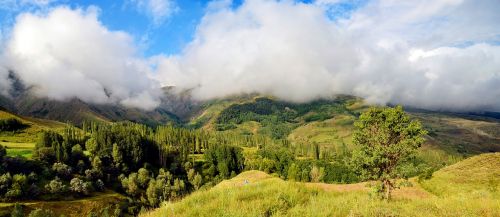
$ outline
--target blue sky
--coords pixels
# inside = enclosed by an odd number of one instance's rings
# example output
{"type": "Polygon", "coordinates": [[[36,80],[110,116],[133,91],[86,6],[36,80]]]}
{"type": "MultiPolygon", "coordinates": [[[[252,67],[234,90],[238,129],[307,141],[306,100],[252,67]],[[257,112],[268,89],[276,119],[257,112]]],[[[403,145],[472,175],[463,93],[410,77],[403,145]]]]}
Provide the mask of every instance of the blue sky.
{"type": "MultiPolygon", "coordinates": [[[[152,55],[160,53],[171,54],[179,52],[185,44],[191,40],[196,27],[204,13],[208,1],[204,0],[175,1],[176,11],[157,26],[150,17],[135,6],[133,2],[127,1],[103,0],[69,0],[49,3],[49,7],[56,7],[60,5],[65,5],[74,8],[85,8],[91,6],[97,6],[100,10],[100,14],[99,19],[108,29],[113,30],[125,31],[133,36],[135,40],[143,46],[143,51],[146,56],[152,55]]],[[[0,18],[2,21],[4,32],[12,25],[16,16],[21,13],[26,12],[42,11],[47,9],[27,4],[16,8],[8,7],[8,3],[0,3],[7,5],[7,7],[0,7],[0,18]]]]}
{"type": "MultiPolygon", "coordinates": [[[[164,0],[172,2],[174,6],[172,14],[168,15],[163,21],[158,24],[145,12],[137,7],[136,3],[142,0],[127,0],[121,1],[107,0],[38,0],[43,4],[35,3],[37,0],[7,0],[0,4],[0,18],[3,32],[5,36],[15,21],[15,17],[21,13],[26,12],[46,12],[51,8],[64,5],[73,8],[86,8],[90,6],[97,6],[100,10],[100,14],[99,19],[108,29],[113,30],[125,31],[133,36],[136,41],[140,46],[141,52],[146,56],[150,56],[160,54],[170,55],[179,53],[185,45],[189,43],[193,38],[197,26],[204,15],[211,0],[164,0]],[[31,4],[27,2],[34,2],[31,4]]],[[[347,17],[351,11],[364,4],[367,0],[341,1],[328,9],[330,18],[334,19],[338,17],[347,17]]],[[[231,7],[236,10],[243,2],[243,0],[232,0],[231,7]]],[[[313,0],[298,0],[295,2],[301,2],[307,4],[314,4],[313,0]]]]}

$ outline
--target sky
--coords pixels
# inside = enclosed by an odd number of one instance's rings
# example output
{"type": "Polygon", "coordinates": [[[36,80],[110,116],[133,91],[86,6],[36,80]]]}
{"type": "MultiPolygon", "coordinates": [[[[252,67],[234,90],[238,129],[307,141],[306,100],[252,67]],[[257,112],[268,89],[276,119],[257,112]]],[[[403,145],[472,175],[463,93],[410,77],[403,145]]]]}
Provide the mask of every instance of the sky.
{"type": "Polygon", "coordinates": [[[374,104],[399,104],[425,109],[455,111],[500,111],[500,5],[499,0],[422,0],[408,1],[386,0],[195,0],[126,0],[122,1],[66,0],[0,0],[0,93],[8,96],[12,81],[8,79],[8,70],[12,71],[39,96],[59,100],[67,100],[75,97],[91,103],[116,103],[148,110],[158,106],[162,86],[170,85],[191,90],[195,98],[203,100],[243,93],[258,93],[274,95],[286,101],[303,102],[345,94],[359,96],[374,104]]]}

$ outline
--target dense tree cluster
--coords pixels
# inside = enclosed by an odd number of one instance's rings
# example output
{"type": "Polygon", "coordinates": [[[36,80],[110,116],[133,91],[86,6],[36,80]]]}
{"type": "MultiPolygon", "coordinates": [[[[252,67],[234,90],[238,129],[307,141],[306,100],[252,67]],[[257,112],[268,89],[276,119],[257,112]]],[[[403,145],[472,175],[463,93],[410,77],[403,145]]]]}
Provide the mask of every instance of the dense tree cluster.
{"type": "MultiPolygon", "coordinates": [[[[345,151],[344,153],[337,153],[335,159],[325,158],[321,157],[317,159],[311,157],[303,159],[297,158],[290,148],[288,148],[281,143],[275,143],[258,150],[255,155],[246,156],[245,161],[245,169],[255,169],[267,172],[268,173],[277,173],[281,178],[295,181],[310,182],[308,181],[331,183],[350,183],[358,181],[359,179],[350,163],[349,151],[345,151]]],[[[321,156],[325,156],[318,149],[317,155],[321,156]]]]}
{"type": "Polygon", "coordinates": [[[27,125],[23,123],[19,120],[15,118],[9,118],[7,119],[0,119],[0,132],[5,131],[15,131],[19,130],[24,129],[27,125]]]}
{"type": "Polygon", "coordinates": [[[232,146],[224,145],[219,146],[215,146],[207,150],[204,155],[205,161],[205,171],[204,175],[207,177],[214,177],[214,179],[224,179],[232,177],[244,170],[244,159],[241,148],[232,146]]]}
{"type": "Polygon", "coordinates": [[[160,126],[154,129],[138,124],[127,122],[108,124],[85,122],[81,130],[70,125],[61,131],[45,131],[41,133],[36,144],[32,160],[16,157],[6,157],[6,150],[0,146],[0,160],[3,162],[0,167],[0,198],[7,201],[38,198],[43,199],[67,199],[92,195],[96,191],[102,191],[107,188],[127,195],[130,199],[125,212],[134,214],[145,207],[154,207],[163,201],[177,198],[204,185],[213,185],[225,178],[233,176],[244,169],[244,160],[241,149],[234,146],[266,144],[267,140],[260,137],[248,136],[240,136],[228,133],[209,133],[204,131],[167,126],[160,126]],[[202,155],[206,161],[194,161],[192,155],[202,155]]]}

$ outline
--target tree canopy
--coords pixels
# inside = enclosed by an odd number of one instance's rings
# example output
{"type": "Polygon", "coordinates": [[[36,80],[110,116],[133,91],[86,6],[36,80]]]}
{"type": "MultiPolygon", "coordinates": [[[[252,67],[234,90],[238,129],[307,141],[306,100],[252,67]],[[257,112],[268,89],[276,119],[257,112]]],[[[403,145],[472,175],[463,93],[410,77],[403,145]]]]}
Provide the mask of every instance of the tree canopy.
{"type": "Polygon", "coordinates": [[[353,160],[356,169],[360,172],[362,177],[368,180],[377,180],[382,183],[380,191],[385,193],[383,197],[389,199],[391,191],[394,188],[393,179],[400,177],[396,169],[401,163],[410,159],[415,155],[416,151],[425,141],[424,136],[428,133],[423,128],[420,122],[416,120],[412,120],[403,110],[402,106],[397,106],[393,108],[372,107],[361,115],[358,121],[355,122],[355,131],[353,135],[353,142],[360,148],[354,153],[353,160]]]}

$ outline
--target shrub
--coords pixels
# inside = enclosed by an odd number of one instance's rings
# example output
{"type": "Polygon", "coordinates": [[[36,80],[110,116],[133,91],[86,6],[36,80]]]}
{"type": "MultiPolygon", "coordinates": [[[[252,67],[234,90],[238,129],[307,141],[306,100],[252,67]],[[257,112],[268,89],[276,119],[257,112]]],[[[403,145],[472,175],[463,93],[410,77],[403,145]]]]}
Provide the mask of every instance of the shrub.
{"type": "Polygon", "coordinates": [[[0,161],[4,160],[3,159],[6,155],[6,150],[4,146],[0,145],[0,161]]]}
{"type": "Polygon", "coordinates": [[[21,205],[19,203],[15,203],[13,209],[11,213],[11,217],[24,217],[23,209],[21,205]]]}
{"type": "Polygon", "coordinates": [[[23,124],[22,122],[15,118],[7,118],[9,119],[4,119],[0,120],[0,131],[16,131],[24,128],[28,125],[23,124]]]}
{"type": "Polygon", "coordinates": [[[61,177],[66,178],[70,177],[72,172],[72,168],[69,166],[63,163],[54,163],[52,167],[55,173],[56,171],[57,176],[61,177]]]}
{"type": "Polygon", "coordinates": [[[435,170],[434,168],[430,167],[426,168],[423,172],[423,173],[418,176],[418,181],[421,182],[425,180],[430,180],[428,179],[432,178],[433,174],[435,170]]]}
{"type": "Polygon", "coordinates": [[[58,194],[67,192],[67,186],[63,184],[63,183],[57,176],[55,179],[51,181],[46,185],[45,184],[45,189],[49,192],[53,194],[58,194]]]}
{"type": "Polygon", "coordinates": [[[73,192],[85,195],[88,195],[91,191],[92,186],[90,182],[85,182],[82,180],[78,178],[73,178],[70,182],[70,188],[73,192]]]}
{"type": "Polygon", "coordinates": [[[104,191],[105,187],[105,186],[104,182],[100,179],[98,179],[95,184],[97,190],[100,191],[104,191]]]}
{"type": "Polygon", "coordinates": [[[33,211],[27,216],[30,217],[55,217],[54,213],[52,211],[48,210],[41,209],[37,209],[33,211]]]}
{"type": "Polygon", "coordinates": [[[11,184],[12,180],[12,177],[10,173],[6,173],[0,176],[0,194],[4,194],[9,188],[11,184]]]}

